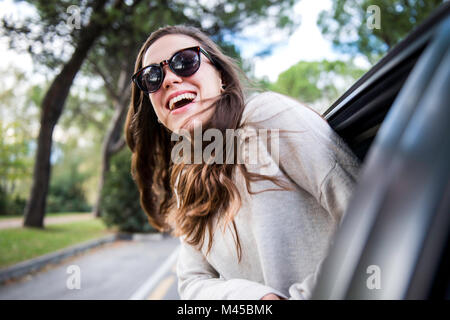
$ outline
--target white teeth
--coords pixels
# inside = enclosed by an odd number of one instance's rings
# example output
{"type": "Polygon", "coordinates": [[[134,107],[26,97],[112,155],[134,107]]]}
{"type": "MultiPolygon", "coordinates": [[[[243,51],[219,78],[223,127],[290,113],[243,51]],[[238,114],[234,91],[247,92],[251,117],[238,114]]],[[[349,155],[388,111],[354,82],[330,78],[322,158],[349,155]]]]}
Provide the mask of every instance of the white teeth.
{"type": "Polygon", "coordinates": [[[196,97],[196,95],[192,93],[183,93],[185,94],[181,94],[173,98],[169,101],[169,109],[172,110],[174,106],[175,103],[183,99],[190,99],[194,100],[196,97]]]}

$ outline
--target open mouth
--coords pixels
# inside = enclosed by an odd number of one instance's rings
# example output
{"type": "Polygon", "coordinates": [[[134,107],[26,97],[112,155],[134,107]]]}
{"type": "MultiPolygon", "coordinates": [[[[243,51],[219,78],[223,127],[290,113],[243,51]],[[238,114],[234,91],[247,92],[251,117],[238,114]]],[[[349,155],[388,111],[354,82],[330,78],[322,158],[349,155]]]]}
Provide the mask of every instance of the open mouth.
{"type": "Polygon", "coordinates": [[[196,94],[192,93],[183,93],[173,98],[168,102],[168,106],[167,106],[170,111],[186,106],[186,105],[191,103],[196,98],[196,94]]]}

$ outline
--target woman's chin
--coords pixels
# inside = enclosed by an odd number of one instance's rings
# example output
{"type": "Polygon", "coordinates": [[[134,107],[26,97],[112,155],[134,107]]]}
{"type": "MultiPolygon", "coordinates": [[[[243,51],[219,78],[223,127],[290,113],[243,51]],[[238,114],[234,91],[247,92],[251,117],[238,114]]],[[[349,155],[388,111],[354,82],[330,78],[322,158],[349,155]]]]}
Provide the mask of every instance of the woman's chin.
{"type": "Polygon", "coordinates": [[[210,109],[205,112],[200,112],[191,114],[187,113],[185,117],[176,119],[177,120],[170,124],[170,130],[177,134],[181,134],[183,130],[184,131],[193,132],[196,128],[201,130],[202,127],[205,127],[206,123],[210,120],[213,114],[214,110],[210,109]]]}
{"type": "Polygon", "coordinates": [[[204,117],[200,116],[195,116],[192,118],[188,119],[182,123],[177,126],[176,127],[174,131],[174,132],[179,133],[182,131],[186,131],[193,132],[195,128],[196,129],[200,129],[201,130],[205,123],[206,123],[207,119],[201,119],[204,117]]]}

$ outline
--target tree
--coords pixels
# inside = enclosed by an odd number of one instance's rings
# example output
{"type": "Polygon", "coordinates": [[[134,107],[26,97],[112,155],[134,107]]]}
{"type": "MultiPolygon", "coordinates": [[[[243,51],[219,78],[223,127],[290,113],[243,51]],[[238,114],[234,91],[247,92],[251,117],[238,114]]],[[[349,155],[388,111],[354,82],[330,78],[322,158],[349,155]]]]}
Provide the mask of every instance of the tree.
{"type": "Polygon", "coordinates": [[[333,6],[331,12],[322,11],[318,20],[318,25],[324,35],[333,41],[333,45],[338,49],[344,52],[353,54],[360,53],[364,54],[372,64],[380,59],[384,54],[401,40],[416,26],[429,16],[429,14],[445,1],[439,0],[406,0],[402,1],[382,0],[333,0],[333,6]],[[369,28],[367,24],[368,19],[371,19],[375,13],[369,6],[378,6],[380,15],[380,28],[369,28]]]}
{"type": "Polygon", "coordinates": [[[265,84],[270,89],[285,94],[312,105],[320,111],[334,100],[357,79],[364,74],[365,70],[358,68],[352,62],[322,60],[313,62],[301,61],[291,67],[287,70],[280,74],[277,80],[274,84],[265,84]]]}
{"type": "MultiPolygon", "coordinates": [[[[90,3],[92,12],[89,22],[86,26],[80,27],[80,32],[72,34],[75,41],[73,54],[62,66],[61,70],[52,82],[41,103],[41,115],[36,156],[33,173],[33,182],[31,192],[25,210],[24,226],[37,227],[42,228],[45,211],[50,175],[50,159],[53,131],[62,111],[72,83],[82,64],[89,50],[93,45],[95,41],[108,26],[113,19],[116,10],[122,9],[124,3],[118,0],[108,9],[106,0],[95,0],[90,3]]],[[[57,5],[57,1],[29,1],[35,5],[40,15],[44,29],[50,30],[52,34],[59,34],[59,26],[67,20],[61,19],[65,11],[61,10],[65,6],[57,5]]],[[[28,27],[17,28],[3,20],[3,27],[12,34],[32,34],[32,30],[28,27]]],[[[41,38],[37,38],[42,44],[46,33],[41,38]]],[[[48,54],[50,60],[54,57],[48,54]]]]}

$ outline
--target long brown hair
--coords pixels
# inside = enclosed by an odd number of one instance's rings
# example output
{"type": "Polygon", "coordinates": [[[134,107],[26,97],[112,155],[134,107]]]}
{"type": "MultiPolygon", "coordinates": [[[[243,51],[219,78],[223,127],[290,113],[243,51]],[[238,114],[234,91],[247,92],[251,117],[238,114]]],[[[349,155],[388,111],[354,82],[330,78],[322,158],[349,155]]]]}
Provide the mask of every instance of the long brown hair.
{"type": "MultiPolygon", "coordinates": [[[[241,198],[233,178],[234,168],[239,168],[243,175],[248,192],[252,193],[250,186],[251,181],[267,179],[273,182],[282,189],[289,189],[286,185],[274,177],[262,175],[248,171],[244,165],[227,163],[221,164],[196,164],[172,163],[171,152],[175,144],[170,138],[171,133],[166,127],[159,123],[149,98],[133,84],[130,104],[125,127],[126,141],[132,152],[132,164],[131,171],[140,192],[140,202],[152,225],[160,231],[172,231],[175,236],[185,236],[185,241],[200,248],[204,245],[207,231],[209,236],[207,252],[211,251],[214,228],[214,221],[215,216],[225,226],[233,225],[234,237],[240,261],[241,249],[234,218],[241,205],[241,198]],[[178,185],[177,192],[179,203],[175,199],[174,190],[178,185]]],[[[226,129],[238,129],[245,105],[243,89],[240,78],[243,74],[232,59],[222,53],[218,46],[201,31],[193,27],[179,25],[161,28],[152,33],[140,49],[135,66],[135,73],[142,67],[143,57],[149,47],[157,40],[165,35],[176,34],[186,35],[198,41],[203,48],[209,53],[220,72],[225,86],[221,96],[210,106],[215,109],[206,126],[224,131],[226,129]]]]}

